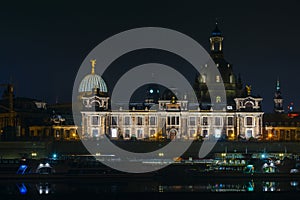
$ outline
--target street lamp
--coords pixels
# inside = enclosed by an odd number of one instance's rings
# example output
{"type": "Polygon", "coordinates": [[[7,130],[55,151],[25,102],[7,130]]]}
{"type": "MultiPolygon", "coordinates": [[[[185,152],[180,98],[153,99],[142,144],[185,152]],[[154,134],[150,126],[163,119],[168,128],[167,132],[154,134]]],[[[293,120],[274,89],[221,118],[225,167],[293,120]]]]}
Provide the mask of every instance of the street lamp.
{"type": "Polygon", "coordinates": [[[272,133],[269,133],[268,136],[269,140],[271,140],[273,136],[272,133]]]}

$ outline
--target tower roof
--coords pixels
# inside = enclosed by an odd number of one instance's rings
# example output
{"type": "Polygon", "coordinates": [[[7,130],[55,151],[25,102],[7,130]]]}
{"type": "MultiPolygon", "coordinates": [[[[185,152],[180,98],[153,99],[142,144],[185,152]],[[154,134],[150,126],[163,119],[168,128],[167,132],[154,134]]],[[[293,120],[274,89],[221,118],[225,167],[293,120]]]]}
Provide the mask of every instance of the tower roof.
{"type": "Polygon", "coordinates": [[[276,87],[276,89],[274,99],[282,99],[282,97],[280,89],[280,83],[279,78],[277,78],[276,87]]]}
{"type": "Polygon", "coordinates": [[[215,28],[212,32],[211,36],[214,37],[218,36],[221,37],[222,35],[222,34],[218,26],[218,23],[216,19],[216,23],[214,24],[216,24],[215,28]]]}
{"type": "Polygon", "coordinates": [[[108,92],[107,87],[105,81],[99,75],[95,74],[95,70],[94,70],[96,62],[96,60],[91,60],[92,69],[91,74],[86,75],[82,80],[79,86],[78,92],[91,92],[95,89],[93,88],[98,88],[99,90],[99,92],[106,93],[108,92]]]}

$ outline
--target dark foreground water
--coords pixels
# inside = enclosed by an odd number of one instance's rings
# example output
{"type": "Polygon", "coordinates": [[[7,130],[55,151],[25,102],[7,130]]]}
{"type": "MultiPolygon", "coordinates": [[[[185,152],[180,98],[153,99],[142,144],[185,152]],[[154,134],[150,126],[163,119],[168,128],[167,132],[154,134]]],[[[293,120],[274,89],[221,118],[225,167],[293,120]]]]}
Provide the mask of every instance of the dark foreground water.
{"type": "Polygon", "coordinates": [[[15,180],[0,180],[0,199],[28,199],[32,200],[39,199],[124,199],[182,199],[186,198],[209,199],[276,199],[280,198],[283,199],[288,198],[299,199],[300,195],[300,180],[289,180],[285,179],[269,180],[263,180],[257,179],[253,180],[241,179],[226,179],[226,178],[211,180],[213,179],[188,179],[184,180],[170,179],[166,180],[140,179],[132,179],[129,178],[121,180],[115,179],[110,180],[86,179],[58,180],[29,180],[25,181],[15,180]]]}

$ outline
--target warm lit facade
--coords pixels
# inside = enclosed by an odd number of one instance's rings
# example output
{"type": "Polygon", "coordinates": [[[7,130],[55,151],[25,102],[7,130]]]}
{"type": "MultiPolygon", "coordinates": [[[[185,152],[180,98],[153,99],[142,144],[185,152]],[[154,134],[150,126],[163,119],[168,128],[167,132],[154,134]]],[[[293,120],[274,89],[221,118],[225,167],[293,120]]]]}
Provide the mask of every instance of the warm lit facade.
{"type": "Polygon", "coordinates": [[[275,113],[271,114],[265,114],[264,117],[264,138],[265,140],[274,141],[300,141],[300,120],[299,113],[290,113],[286,114],[282,113],[275,113]]]}
{"type": "MultiPolygon", "coordinates": [[[[126,111],[121,109],[113,111],[94,111],[88,110],[82,111],[82,136],[86,139],[99,139],[106,135],[113,139],[121,139],[128,140],[133,138],[143,140],[147,139],[151,140],[155,140],[163,138],[174,139],[190,139],[192,140],[201,138],[206,139],[214,139],[227,138],[231,140],[257,138],[261,138],[262,128],[262,118],[263,112],[251,110],[246,111],[242,110],[230,111],[196,110],[189,110],[188,101],[184,100],[173,101],[159,101],[159,106],[158,110],[134,110],[126,111]]],[[[252,101],[257,102],[257,99],[250,97],[245,99],[248,103],[252,101]]],[[[100,102],[96,101],[92,101],[94,105],[101,106],[100,102]]],[[[93,107],[89,104],[86,104],[85,107],[93,107]]],[[[90,99],[95,99],[95,96],[91,96],[90,99]]]]}
{"type": "MultiPolygon", "coordinates": [[[[95,69],[96,60],[91,60],[92,68],[92,72],[84,77],[78,89],[79,95],[79,99],[82,103],[82,126],[80,130],[83,138],[88,139],[92,138],[99,139],[106,135],[112,139],[122,139],[126,140],[133,139],[143,140],[172,139],[184,139],[188,140],[201,139],[227,139],[232,140],[256,138],[261,138],[262,134],[262,119],[263,113],[261,109],[261,104],[262,98],[252,96],[250,87],[247,88],[247,93],[243,88],[240,78],[237,78],[233,72],[232,65],[227,62],[224,58],[223,49],[223,37],[216,23],[216,28],[212,33],[210,39],[210,49],[212,58],[215,62],[219,70],[222,77],[215,77],[216,84],[223,79],[227,97],[227,101],[218,97],[210,101],[209,92],[206,85],[206,79],[209,78],[206,74],[202,74],[198,77],[194,87],[196,93],[200,104],[196,107],[184,97],[181,99],[172,95],[167,98],[162,97],[153,101],[149,101],[145,98],[145,102],[158,102],[157,108],[149,110],[147,106],[142,107],[137,107],[129,105],[129,110],[125,110],[121,107],[116,110],[111,110],[108,92],[105,82],[99,75],[95,74],[95,69]],[[214,100],[218,103],[227,102],[223,110],[213,110],[214,100]]],[[[154,90],[150,88],[148,94],[152,94],[154,90]]]]}

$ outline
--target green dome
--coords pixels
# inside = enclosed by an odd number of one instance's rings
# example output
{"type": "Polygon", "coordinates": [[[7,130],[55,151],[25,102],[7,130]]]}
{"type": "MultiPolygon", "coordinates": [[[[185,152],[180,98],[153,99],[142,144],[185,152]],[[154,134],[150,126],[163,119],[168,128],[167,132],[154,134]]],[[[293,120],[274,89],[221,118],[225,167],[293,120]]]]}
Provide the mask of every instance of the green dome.
{"type": "Polygon", "coordinates": [[[92,92],[95,88],[99,89],[99,92],[103,93],[107,93],[107,87],[105,81],[99,75],[95,74],[95,71],[96,59],[92,59],[94,60],[90,60],[92,68],[91,74],[85,76],[81,82],[78,90],[80,93],[83,92],[92,92]]]}
{"type": "Polygon", "coordinates": [[[107,93],[107,88],[106,84],[102,78],[98,75],[94,74],[90,74],[86,76],[85,76],[81,82],[79,88],[79,92],[92,92],[94,88],[99,88],[99,92],[107,93]]]}

